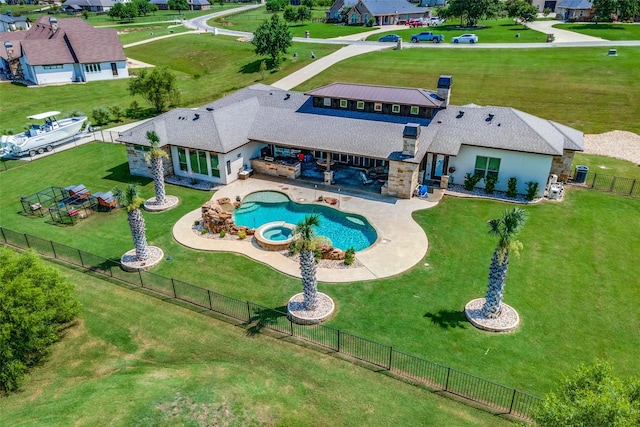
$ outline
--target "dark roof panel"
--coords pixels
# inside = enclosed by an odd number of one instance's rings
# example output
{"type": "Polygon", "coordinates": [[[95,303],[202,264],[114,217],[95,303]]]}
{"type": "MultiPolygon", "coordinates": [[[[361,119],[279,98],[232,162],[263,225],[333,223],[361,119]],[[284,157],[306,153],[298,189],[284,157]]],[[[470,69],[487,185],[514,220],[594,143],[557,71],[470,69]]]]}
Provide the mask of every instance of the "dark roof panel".
{"type": "Polygon", "coordinates": [[[308,95],[316,97],[325,97],[337,99],[344,99],[407,105],[422,106],[430,108],[439,108],[443,102],[434,92],[423,89],[372,85],[348,83],[333,83],[305,93],[308,95]]]}

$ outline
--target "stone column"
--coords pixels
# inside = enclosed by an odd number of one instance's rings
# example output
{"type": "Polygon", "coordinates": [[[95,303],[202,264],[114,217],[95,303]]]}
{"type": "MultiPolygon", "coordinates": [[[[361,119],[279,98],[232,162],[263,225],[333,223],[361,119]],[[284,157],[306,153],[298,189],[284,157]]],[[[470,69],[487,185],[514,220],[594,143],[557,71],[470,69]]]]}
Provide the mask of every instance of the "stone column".
{"type": "Polygon", "coordinates": [[[327,185],[331,185],[333,181],[334,172],[332,171],[325,171],[324,174],[324,184],[327,185]]]}
{"type": "Polygon", "coordinates": [[[440,184],[440,188],[443,189],[447,189],[448,187],[449,179],[449,175],[442,175],[441,177],[440,184]]]}

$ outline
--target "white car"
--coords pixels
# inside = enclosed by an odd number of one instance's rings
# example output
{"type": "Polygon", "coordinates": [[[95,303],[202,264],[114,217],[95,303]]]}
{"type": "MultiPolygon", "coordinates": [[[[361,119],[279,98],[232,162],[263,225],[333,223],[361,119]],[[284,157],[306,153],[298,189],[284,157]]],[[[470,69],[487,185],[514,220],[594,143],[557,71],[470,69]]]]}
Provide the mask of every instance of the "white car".
{"type": "Polygon", "coordinates": [[[468,43],[473,44],[477,42],[478,42],[478,36],[474,34],[464,34],[462,35],[457,37],[453,37],[452,40],[453,43],[468,43]]]}

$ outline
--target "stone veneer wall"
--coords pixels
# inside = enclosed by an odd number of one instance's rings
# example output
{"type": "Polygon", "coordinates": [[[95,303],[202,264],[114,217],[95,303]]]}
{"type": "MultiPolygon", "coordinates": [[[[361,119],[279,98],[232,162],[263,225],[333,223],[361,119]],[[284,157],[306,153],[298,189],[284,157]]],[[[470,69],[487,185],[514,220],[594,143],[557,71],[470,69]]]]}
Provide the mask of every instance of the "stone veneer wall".
{"type": "Polygon", "coordinates": [[[575,153],[575,151],[565,150],[562,156],[554,156],[552,160],[552,166],[551,164],[550,174],[554,174],[558,176],[558,180],[563,182],[567,182],[569,178],[571,173],[571,169],[575,153]]]}
{"type": "MultiPolygon", "coordinates": [[[[142,176],[152,178],[151,170],[145,159],[146,152],[135,150],[133,144],[126,144],[126,148],[129,166],[131,175],[142,176]]],[[[173,167],[171,160],[171,155],[169,145],[161,148],[169,155],[169,159],[163,159],[165,176],[172,175],[174,174],[173,167]]]]}
{"type": "Polygon", "coordinates": [[[251,159],[250,161],[251,167],[255,173],[283,177],[291,179],[294,179],[299,177],[301,173],[301,166],[299,161],[292,165],[287,163],[283,164],[277,161],[267,161],[260,159],[251,159]]]}
{"type": "Polygon", "coordinates": [[[412,197],[413,191],[417,186],[418,182],[418,174],[419,164],[406,163],[395,161],[390,161],[389,168],[389,172],[387,186],[385,193],[386,194],[400,198],[408,199],[412,197]]]}

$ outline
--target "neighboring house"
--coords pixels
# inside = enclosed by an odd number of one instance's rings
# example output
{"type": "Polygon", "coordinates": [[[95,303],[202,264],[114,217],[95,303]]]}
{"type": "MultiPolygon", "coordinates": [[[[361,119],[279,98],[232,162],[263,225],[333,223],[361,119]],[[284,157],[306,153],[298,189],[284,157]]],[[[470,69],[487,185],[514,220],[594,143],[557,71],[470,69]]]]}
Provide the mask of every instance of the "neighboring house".
{"type": "Polygon", "coordinates": [[[366,24],[372,17],[377,25],[391,25],[411,19],[416,19],[428,17],[429,13],[427,9],[423,7],[419,7],[405,0],[360,0],[356,1],[344,0],[337,0],[330,9],[326,11],[328,21],[339,20],[340,12],[343,8],[346,12],[347,24],[366,24]]]}
{"type": "Polygon", "coordinates": [[[446,0],[421,0],[419,3],[420,6],[427,7],[441,7],[446,5],[446,0]]]}
{"type": "MultiPolygon", "coordinates": [[[[208,0],[188,0],[189,10],[208,10],[212,7],[208,0]]],[[[159,10],[169,10],[168,0],[150,0],[151,3],[156,5],[159,10]]]]}
{"type": "Polygon", "coordinates": [[[108,12],[114,4],[114,0],[66,0],[62,5],[62,7],[65,11],[71,13],[77,12],[78,8],[82,10],[86,10],[90,12],[108,12]]]}
{"type": "Polygon", "coordinates": [[[0,33],[0,69],[16,79],[31,82],[37,85],[47,84],[98,81],[129,77],[124,50],[115,30],[95,28],[80,18],[57,19],[52,17],[41,16],[28,31],[0,33]]]}
{"type": "Polygon", "coordinates": [[[31,26],[31,21],[26,17],[14,17],[3,14],[0,17],[0,32],[18,31],[23,30],[28,30],[31,26]]]}
{"type": "Polygon", "coordinates": [[[556,10],[556,6],[558,2],[559,1],[553,0],[534,0],[530,2],[532,3],[531,4],[536,7],[539,13],[541,13],[546,9],[550,9],[552,13],[553,11],[555,14],[556,10]]]}
{"type": "MultiPolygon", "coordinates": [[[[259,84],[241,90],[201,108],[173,110],[120,134],[118,140],[126,144],[130,170],[133,175],[151,176],[143,155],[150,148],[145,133],[151,129],[159,135],[161,144],[170,155],[170,166],[166,173],[204,180],[220,185],[236,181],[244,170],[294,179],[300,177],[301,159],[319,161],[328,159],[345,167],[363,170],[377,168],[389,175],[381,193],[401,198],[410,198],[418,184],[428,180],[440,181],[446,174],[454,183],[463,183],[465,173],[496,174],[498,178],[497,189],[505,190],[509,177],[517,176],[519,193],[524,193],[527,181],[539,182],[542,195],[550,173],[568,180],[574,152],[583,150],[583,133],[566,126],[506,107],[449,106],[451,76],[440,76],[437,92],[422,89],[342,83],[331,84],[303,93],[283,90],[259,84]]],[[[324,183],[331,185],[333,170],[324,170],[324,183]]]]}
{"type": "Polygon", "coordinates": [[[593,5],[591,0],[560,0],[556,6],[555,12],[561,15],[563,20],[567,20],[590,21],[593,15],[592,10],[593,5]]]}

